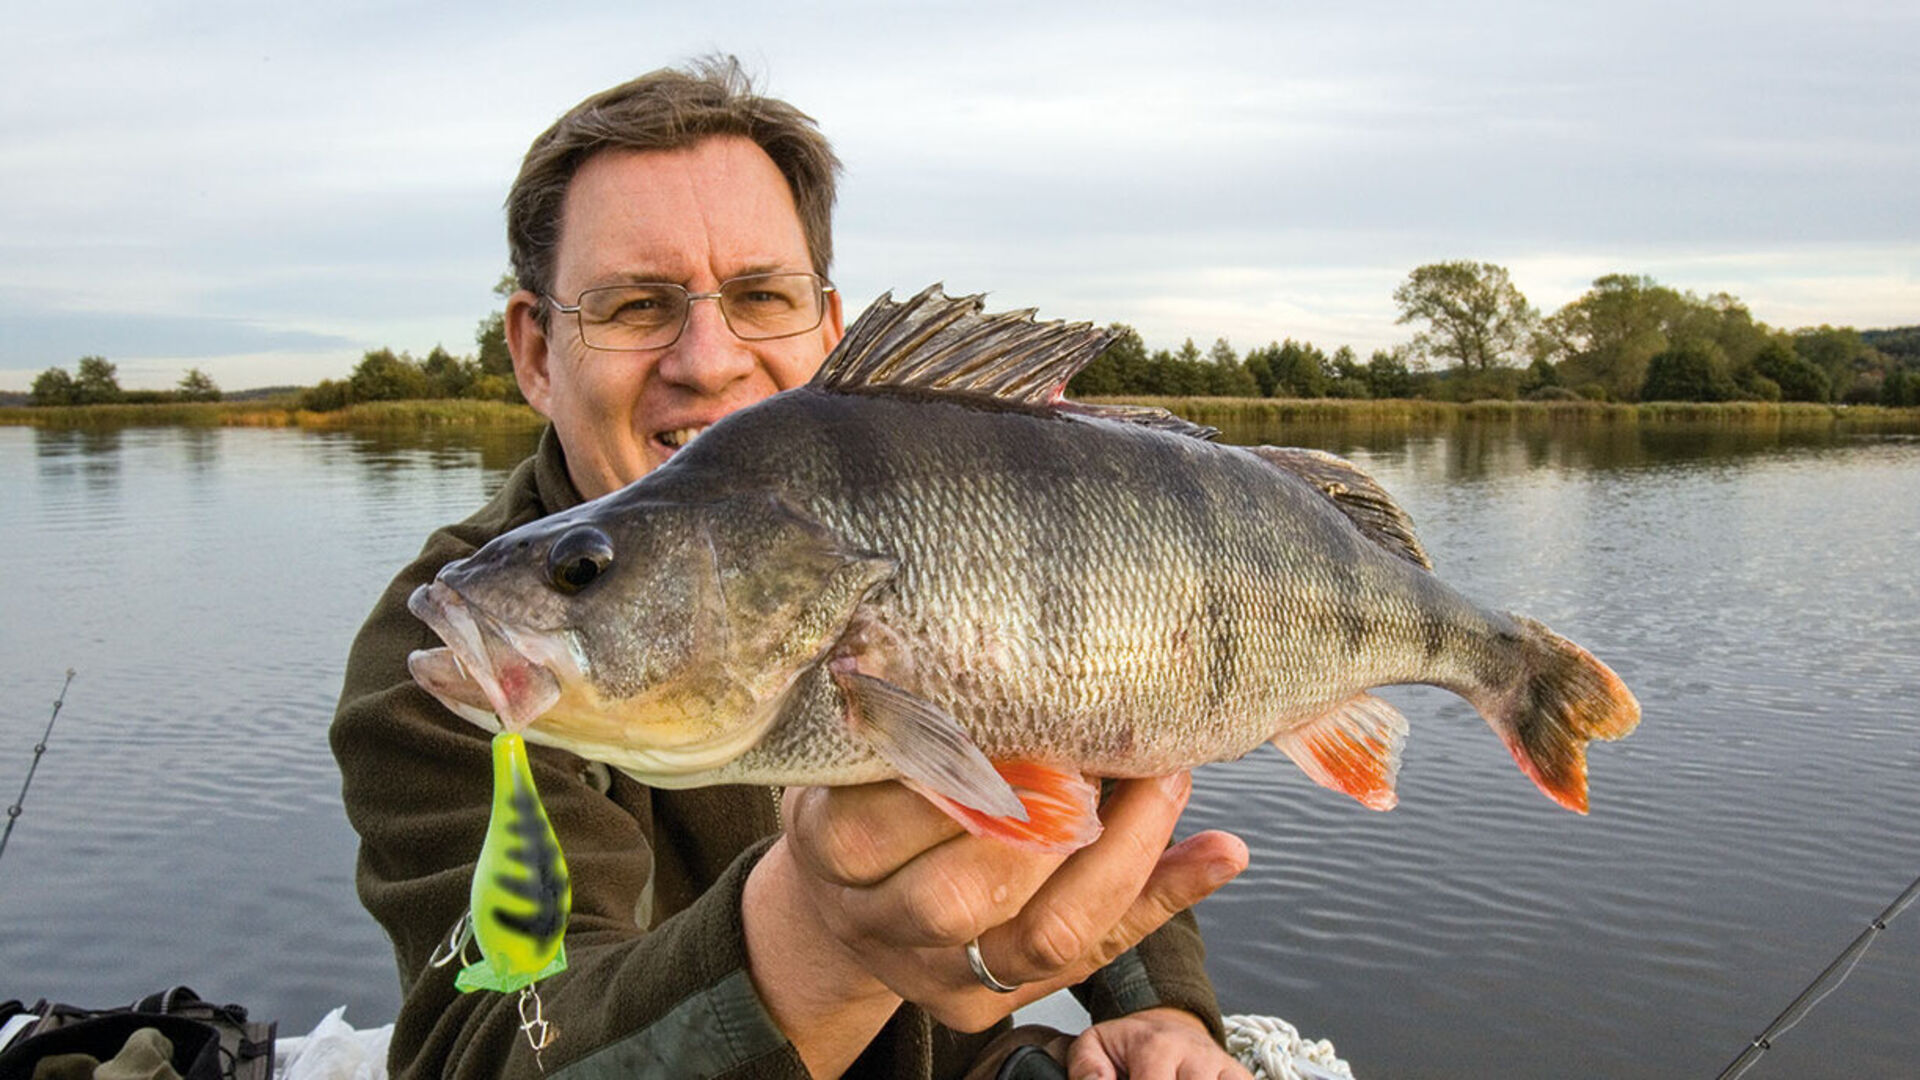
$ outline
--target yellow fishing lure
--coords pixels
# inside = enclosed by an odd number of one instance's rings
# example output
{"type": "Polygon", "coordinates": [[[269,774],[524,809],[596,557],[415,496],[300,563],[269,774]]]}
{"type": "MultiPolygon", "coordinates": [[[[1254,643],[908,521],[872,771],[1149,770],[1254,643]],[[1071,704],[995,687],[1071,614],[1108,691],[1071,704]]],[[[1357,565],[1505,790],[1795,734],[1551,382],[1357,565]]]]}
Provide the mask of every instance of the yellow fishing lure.
{"type": "Polygon", "coordinates": [[[571,906],[570,878],[561,848],[535,787],[524,740],[519,734],[502,732],[492,739],[493,795],[488,828],[471,887],[470,902],[471,931],[483,957],[459,971],[454,984],[463,992],[484,989],[505,992],[523,989],[566,968],[563,937],[571,906]]]}

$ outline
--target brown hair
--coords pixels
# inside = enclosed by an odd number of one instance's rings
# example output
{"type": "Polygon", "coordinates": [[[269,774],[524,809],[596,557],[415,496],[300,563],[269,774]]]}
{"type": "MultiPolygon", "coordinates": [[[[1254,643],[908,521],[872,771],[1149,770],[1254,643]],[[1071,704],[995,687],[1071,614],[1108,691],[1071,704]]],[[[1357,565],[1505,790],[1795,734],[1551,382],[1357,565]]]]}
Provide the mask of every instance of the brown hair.
{"type": "Polygon", "coordinates": [[[590,156],[607,149],[680,150],[711,136],[738,135],[751,139],[775,162],[792,192],[816,274],[827,277],[832,257],[831,217],[840,163],[813,119],[784,101],[758,95],[735,57],[728,56],[700,58],[683,69],[661,69],[591,96],[566,113],[532,143],[506,202],[511,263],[519,287],[543,295],[551,286],[566,193],[576,171],[590,156]]]}

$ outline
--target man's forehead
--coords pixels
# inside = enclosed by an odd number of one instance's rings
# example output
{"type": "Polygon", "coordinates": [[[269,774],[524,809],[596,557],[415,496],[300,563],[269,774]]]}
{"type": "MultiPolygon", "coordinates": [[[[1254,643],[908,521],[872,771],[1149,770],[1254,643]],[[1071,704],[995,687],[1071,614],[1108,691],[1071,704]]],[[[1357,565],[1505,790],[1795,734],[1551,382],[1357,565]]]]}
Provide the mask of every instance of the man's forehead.
{"type": "Polygon", "coordinates": [[[605,150],[584,161],[569,184],[559,247],[559,276],[579,280],[581,287],[638,280],[681,282],[706,276],[730,277],[759,272],[811,270],[805,233],[785,177],[761,148],[743,137],[722,135],[672,150],[605,150]]]}

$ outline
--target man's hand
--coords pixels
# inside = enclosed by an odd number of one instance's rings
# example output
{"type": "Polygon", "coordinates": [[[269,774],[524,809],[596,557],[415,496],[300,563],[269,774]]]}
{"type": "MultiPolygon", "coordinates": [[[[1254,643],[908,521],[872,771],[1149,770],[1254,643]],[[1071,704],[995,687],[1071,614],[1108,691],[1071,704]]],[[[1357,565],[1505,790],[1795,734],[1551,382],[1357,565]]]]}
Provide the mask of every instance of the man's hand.
{"type": "MultiPolygon", "coordinates": [[[[1248,854],[1240,839],[1219,831],[1198,834],[1169,849],[1165,846],[1191,789],[1185,773],[1119,783],[1101,811],[1105,829],[1099,840],[1067,856],[1032,852],[969,834],[931,804],[898,783],[790,790],[785,804],[788,831],[755,869],[747,893],[748,945],[755,981],[778,1022],[807,1058],[808,1023],[836,1013],[822,998],[843,994],[875,1012],[882,1000],[913,1000],[950,1028],[977,1031],[1054,990],[1082,980],[1244,869],[1248,854]],[[968,968],[964,946],[977,937],[986,967],[1002,982],[1023,986],[1003,995],[983,987],[968,968]],[[783,1018],[781,997],[807,1004],[783,1018]],[[791,943],[817,934],[805,957],[791,943]],[[765,966],[757,940],[769,948],[765,966]]],[[[883,1023],[891,1008],[874,1020],[864,1012],[861,1027],[883,1023]]]]}
{"type": "Polygon", "coordinates": [[[1179,1009],[1161,1008],[1147,1010],[1092,1026],[1072,1042],[1067,1054],[1067,1071],[1072,1080],[1207,1080],[1252,1080],[1249,1071],[1217,1045],[1200,1019],[1179,1009]]]}

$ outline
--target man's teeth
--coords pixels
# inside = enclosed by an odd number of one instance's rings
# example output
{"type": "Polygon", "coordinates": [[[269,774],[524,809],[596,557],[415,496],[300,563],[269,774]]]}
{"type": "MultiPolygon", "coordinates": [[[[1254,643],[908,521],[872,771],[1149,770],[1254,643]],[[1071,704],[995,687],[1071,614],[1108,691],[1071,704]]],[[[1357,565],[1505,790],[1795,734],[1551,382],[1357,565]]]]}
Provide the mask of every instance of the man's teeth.
{"type": "Polygon", "coordinates": [[[659,440],[667,446],[677,449],[683,447],[706,429],[707,425],[701,425],[662,432],[658,436],[659,440]]]}

